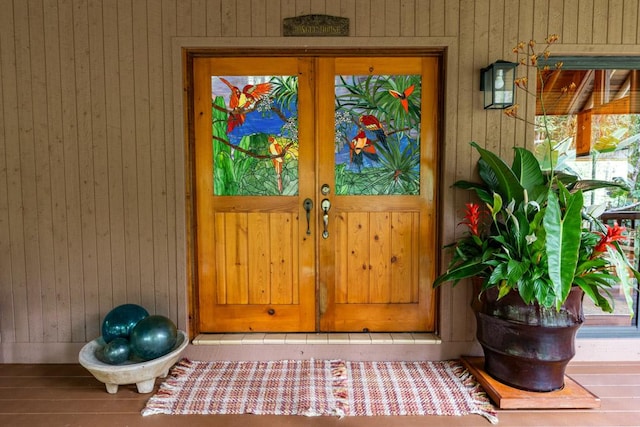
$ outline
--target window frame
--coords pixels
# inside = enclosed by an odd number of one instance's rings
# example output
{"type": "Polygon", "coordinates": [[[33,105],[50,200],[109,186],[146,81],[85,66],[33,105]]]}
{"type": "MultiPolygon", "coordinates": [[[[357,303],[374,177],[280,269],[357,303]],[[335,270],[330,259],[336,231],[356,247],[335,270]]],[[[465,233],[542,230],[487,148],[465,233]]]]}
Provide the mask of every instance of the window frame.
{"type": "MultiPolygon", "coordinates": [[[[546,65],[552,68],[558,63],[562,62],[562,69],[573,70],[597,70],[632,69],[640,70],[640,56],[608,56],[600,55],[592,56],[570,55],[555,55],[545,59],[540,59],[539,63],[542,68],[546,65]]],[[[638,311],[640,311],[640,292],[636,292],[635,311],[630,326],[608,326],[586,325],[579,329],[577,336],[579,338],[636,338],[640,337],[640,324],[638,311]]],[[[536,92],[538,82],[536,78],[536,92]]],[[[640,266],[640,260],[638,260],[638,266],[640,266]]]]}

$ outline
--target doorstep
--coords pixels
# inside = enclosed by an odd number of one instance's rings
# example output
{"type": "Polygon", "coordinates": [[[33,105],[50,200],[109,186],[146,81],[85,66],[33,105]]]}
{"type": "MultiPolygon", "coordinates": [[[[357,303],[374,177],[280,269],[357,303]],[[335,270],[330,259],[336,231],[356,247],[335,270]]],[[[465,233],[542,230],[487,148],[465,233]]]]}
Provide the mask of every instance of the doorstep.
{"type": "Polygon", "coordinates": [[[408,345],[441,344],[441,340],[437,335],[430,333],[254,333],[240,334],[232,333],[230,334],[200,334],[193,339],[192,345],[226,345],[269,344],[301,344],[324,345],[346,344],[355,345],[376,345],[381,344],[390,345],[397,344],[408,345]]]}
{"type": "Polygon", "coordinates": [[[308,359],[381,360],[437,360],[454,357],[462,353],[468,353],[468,345],[461,349],[439,345],[443,343],[437,335],[430,333],[246,333],[232,333],[228,334],[200,334],[194,338],[185,353],[185,357],[194,360],[212,361],[217,360],[259,360],[308,359]]]}

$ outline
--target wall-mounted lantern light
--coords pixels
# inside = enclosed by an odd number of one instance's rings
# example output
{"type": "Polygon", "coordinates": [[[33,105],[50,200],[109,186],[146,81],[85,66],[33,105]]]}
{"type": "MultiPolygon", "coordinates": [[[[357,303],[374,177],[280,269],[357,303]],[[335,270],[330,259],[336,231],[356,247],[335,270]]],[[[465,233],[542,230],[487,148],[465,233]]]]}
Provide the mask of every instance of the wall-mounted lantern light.
{"type": "Polygon", "coordinates": [[[484,92],[484,109],[504,109],[513,105],[515,96],[515,74],[518,64],[511,62],[499,60],[485,68],[481,70],[480,90],[484,92]]]}

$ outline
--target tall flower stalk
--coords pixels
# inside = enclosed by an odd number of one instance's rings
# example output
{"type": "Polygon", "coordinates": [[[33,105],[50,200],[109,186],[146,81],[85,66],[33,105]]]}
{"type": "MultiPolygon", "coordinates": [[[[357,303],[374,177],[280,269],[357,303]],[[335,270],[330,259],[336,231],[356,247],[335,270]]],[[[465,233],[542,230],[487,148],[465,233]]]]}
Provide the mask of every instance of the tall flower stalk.
{"type": "MultiPolygon", "coordinates": [[[[519,106],[518,104],[505,109],[505,115],[522,121],[537,128],[542,127],[542,132],[547,145],[548,154],[550,161],[550,174],[554,173],[555,165],[553,159],[552,152],[555,147],[552,146],[551,135],[547,113],[546,101],[544,96],[546,83],[551,74],[552,67],[548,63],[551,53],[550,49],[559,39],[558,34],[551,34],[545,38],[545,43],[541,50],[535,40],[531,40],[526,43],[521,41],[517,45],[513,47],[512,51],[516,56],[518,65],[526,70],[535,69],[536,81],[540,88],[540,96],[537,95],[537,88],[529,89],[527,73],[525,72],[524,76],[516,78],[514,82],[517,88],[526,95],[535,97],[537,102],[540,106],[542,120],[540,125],[536,122],[532,122],[522,117],[518,114],[519,106]]],[[[559,99],[575,91],[577,85],[573,82],[560,89],[559,99]]],[[[559,61],[554,64],[553,68],[556,70],[562,70],[563,63],[559,61]]]]}

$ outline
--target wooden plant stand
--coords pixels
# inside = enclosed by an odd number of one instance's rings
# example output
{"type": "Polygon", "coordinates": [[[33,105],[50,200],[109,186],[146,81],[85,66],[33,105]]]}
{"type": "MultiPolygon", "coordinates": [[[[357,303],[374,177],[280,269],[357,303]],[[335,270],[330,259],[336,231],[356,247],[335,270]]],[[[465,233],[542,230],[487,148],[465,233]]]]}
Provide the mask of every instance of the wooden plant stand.
{"type": "Polygon", "coordinates": [[[501,409],[567,409],[600,408],[600,399],[569,377],[565,375],[565,386],[560,390],[549,392],[529,392],[505,385],[493,378],[484,371],[484,357],[463,356],[461,360],[465,366],[481,385],[494,404],[501,409]]]}

